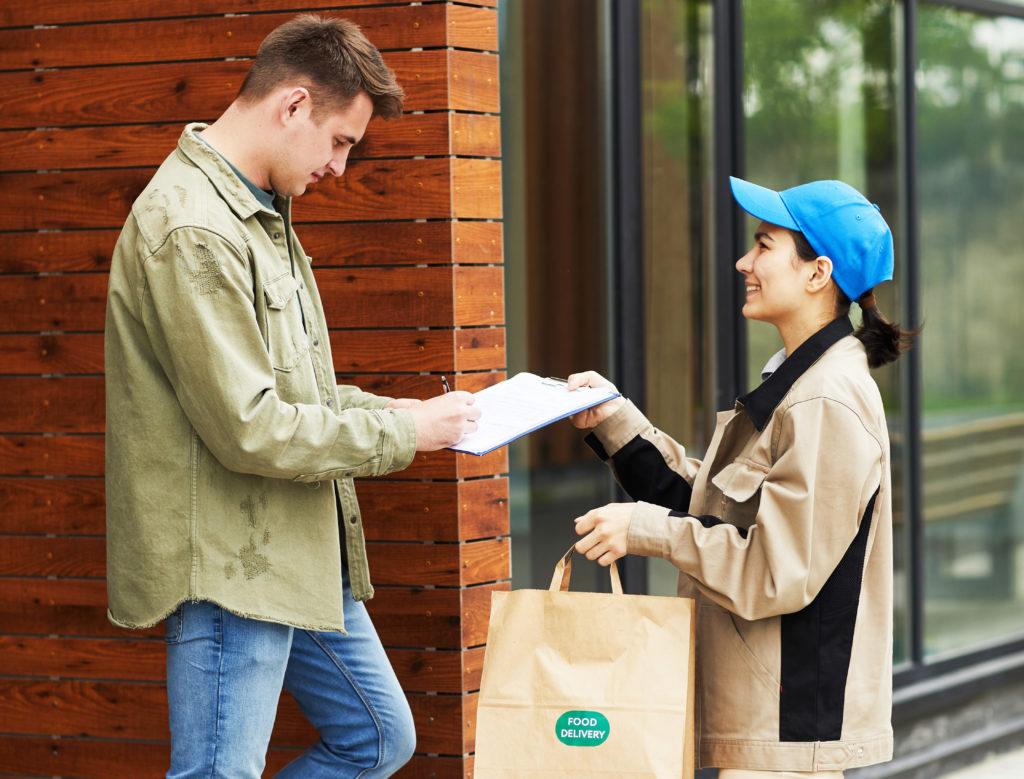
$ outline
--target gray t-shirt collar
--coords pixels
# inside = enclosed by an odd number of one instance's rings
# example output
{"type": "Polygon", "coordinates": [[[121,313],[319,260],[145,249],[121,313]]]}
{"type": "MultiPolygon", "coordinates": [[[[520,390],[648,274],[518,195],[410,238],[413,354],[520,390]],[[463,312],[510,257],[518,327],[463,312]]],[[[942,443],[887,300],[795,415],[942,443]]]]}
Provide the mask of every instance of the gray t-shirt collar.
{"type": "Polygon", "coordinates": [[[256,185],[204,138],[202,137],[201,133],[196,133],[196,137],[213,150],[223,159],[239,179],[254,196],[257,200],[265,209],[276,212],[274,201],[275,193],[264,190],[256,185]]]}

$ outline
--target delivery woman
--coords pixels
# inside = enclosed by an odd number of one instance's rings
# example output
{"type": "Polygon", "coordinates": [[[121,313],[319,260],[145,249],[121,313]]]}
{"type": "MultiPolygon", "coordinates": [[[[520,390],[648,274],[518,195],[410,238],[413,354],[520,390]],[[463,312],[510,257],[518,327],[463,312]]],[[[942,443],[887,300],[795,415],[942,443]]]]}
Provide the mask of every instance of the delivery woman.
{"type": "MultiPolygon", "coordinates": [[[[767,364],[765,381],[720,415],[704,461],[688,458],[683,447],[655,427],[632,403],[620,397],[572,418],[577,427],[591,430],[586,441],[612,468],[619,483],[636,502],[600,507],[577,519],[578,551],[606,566],[626,553],[666,558],[680,570],[679,595],[697,599],[698,757],[700,765],[721,767],[720,779],[759,777],[839,777],[844,769],[891,760],[892,547],[890,453],[882,399],[868,370],[895,360],[912,336],[882,318],[871,291],[893,275],[893,244],[890,230],[876,207],[853,188],[838,181],[815,181],[779,193],[733,177],[732,191],[741,208],[760,220],[751,250],[735,264],[747,284],[743,316],[775,325],[785,347],[767,364]],[[864,323],[855,331],[848,316],[852,300],[859,304],[864,323]]],[[[598,373],[588,372],[570,376],[569,387],[609,385],[598,373]]]]}

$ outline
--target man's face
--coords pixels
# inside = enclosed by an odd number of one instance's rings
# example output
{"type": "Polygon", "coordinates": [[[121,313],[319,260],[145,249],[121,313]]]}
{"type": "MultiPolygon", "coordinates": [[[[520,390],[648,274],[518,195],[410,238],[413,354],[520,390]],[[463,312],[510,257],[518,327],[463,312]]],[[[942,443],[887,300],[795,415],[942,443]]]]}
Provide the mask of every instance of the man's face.
{"type": "Polygon", "coordinates": [[[288,105],[282,149],[270,165],[270,183],[273,190],[281,195],[295,197],[303,194],[308,187],[328,175],[339,176],[344,172],[350,151],[362,138],[373,113],[373,103],[365,92],[360,92],[345,108],[319,116],[319,123],[312,116],[312,101],[308,96],[288,105]]]}

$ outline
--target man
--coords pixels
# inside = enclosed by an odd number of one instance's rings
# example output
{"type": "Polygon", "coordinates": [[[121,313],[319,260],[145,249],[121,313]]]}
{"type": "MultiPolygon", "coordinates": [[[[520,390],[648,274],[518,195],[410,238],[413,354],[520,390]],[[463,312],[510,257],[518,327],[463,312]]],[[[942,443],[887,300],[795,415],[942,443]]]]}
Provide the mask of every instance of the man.
{"type": "Polygon", "coordinates": [[[409,708],[362,603],[371,596],[362,524],[352,478],[392,473],[409,465],[416,451],[441,450],[475,429],[479,414],[468,393],[452,392],[424,402],[380,397],[336,384],[326,322],[309,260],[290,226],[291,199],[327,175],[339,176],[373,114],[390,118],[401,113],[403,93],[377,51],[354,24],[306,15],[280,26],[265,39],[236,99],[213,125],[187,125],[177,145],[133,206],[115,249],[110,277],[106,328],[108,593],[110,620],[128,628],[145,628],[166,620],[169,713],[172,744],[170,777],[260,777],[282,687],[292,693],[321,738],[279,777],[387,777],[411,757],[416,742],[409,708]]]}

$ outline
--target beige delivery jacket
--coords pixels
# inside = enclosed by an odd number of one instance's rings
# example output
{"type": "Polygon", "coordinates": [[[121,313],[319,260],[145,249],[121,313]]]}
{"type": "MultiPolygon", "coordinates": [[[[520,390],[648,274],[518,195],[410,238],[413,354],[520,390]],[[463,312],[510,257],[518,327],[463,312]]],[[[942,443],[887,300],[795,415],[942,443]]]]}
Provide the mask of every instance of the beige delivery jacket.
{"type": "Polygon", "coordinates": [[[697,599],[698,757],[701,766],[810,772],[851,768],[890,760],[893,747],[891,723],[892,565],[890,453],[882,400],[868,369],[865,350],[845,316],[832,322],[795,350],[763,384],[721,414],[704,462],[687,457],[682,446],[656,428],[629,402],[586,437],[597,453],[611,465],[620,484],[637,502],[628,533],[629,553],[666,558],[680,570],[679,595],[697,599]]]}

